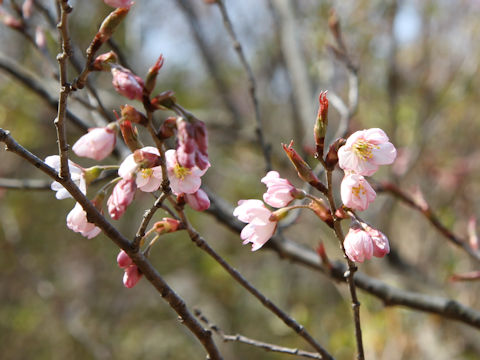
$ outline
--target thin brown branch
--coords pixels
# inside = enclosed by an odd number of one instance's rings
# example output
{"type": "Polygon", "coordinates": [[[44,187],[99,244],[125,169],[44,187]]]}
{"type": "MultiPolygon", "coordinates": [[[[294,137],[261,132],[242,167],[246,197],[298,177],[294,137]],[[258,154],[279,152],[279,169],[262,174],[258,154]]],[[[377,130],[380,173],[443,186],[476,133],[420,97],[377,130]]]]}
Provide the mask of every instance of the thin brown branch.
{"type": "Polygon", "coordinates": [[[129,240],[125,237],[112,225],[103,216],[89,200],[84,195],[71,179],[67,178],[63,178],[53,169],[46,165],[43,161],[20,145],[10,136],[9,132],[0,128],[0,142],[5,143],[7,150],[16,154],[33,165],[66,188],[73,197],[83,208],[87,212],[88,221],[93,223],[101,229],[105,235],[111,239],[117,246],[126,252],[151,284],[155,287],[160,294],[175,312],[179,315],[181,323],[185,325],[195,336],[203,346],[209,355],[211,360],[221,360],[222,358],[212,338],[211,332],[203,328],[190,311],[183,300],[165,281],[158,272],[152,265],[142,252],[135,250],[129,240]]]}
{"type": "Polygon", "coordinates": [[[273,313],[307,342],[326,359],[333,359],[326,349],[318,343],[308,331],[294,319],[282,310],[249,282],[234,268],[223,259],[216,251],[211,248],[203,237],[193,228],[184,214],[183,210],[179,209],[179,215],[191,239],[200,249],[204,251],[229,273],[231,277],[262,303],[265,307],[273,313]]]}
{"type": "Polygon", "coordinates": [[[138,248],[140,244],[141,239],[145,236],[145,232],[148,226],[148,225],[156,211],[162,207],[162,204],[164,200],[168,197],[164,194],[162,194],[154,203],[152,207],[144,213],[141,224],[140,224],[133,242],[133,246],[134,248],[138,248]]]}
{"type": "Polygon", "coordinates": [[[455,234],[444,225],[438,218],[427,203],[420,204],[417,200],[410,196],[395,185],[395,184],[388,182],[383,182],[379,183],[375,183],[372,185],[377,192],[384,192],[392,195],[410,207],[421,213],[434,227],[442,235],[453,244],[463,250],[472,258],[478,262],[480,262],[480,252],[473,250],[469,245],[467,240],[460,237],[455,234]]]}
{"type": "MultiPolygon", "coordinates": [[[[403,290],[391,286],[379,280],[357,271],[354,278],[355,283],[357,287],[381,300],[387,306],[401,306],[411,309],[438,315],[443,318],[455,320],[480,329],[480,312],[462,304],[455,300],[447,298],[403,290]]],[[[285,260],[305,266],[315,271],[319,271],[337,281],[346,282],[344,274],[347,268],[343,263],[333,261],[331,270],[325,268],[316,252],[287,238],[276,235],[262,248],[272,250],[285,260]]],[[[208,211],[220,222],[236,233],[240,233],[245,224],[239,221],[232,215],[233,209],[230,204],[210,191],[205,189],[211,201],[211,205],[208,211]]]]}
{"type": "Polygon", "coordinates": [[[290,355],[294,355],[307,358],[314,359],[323,359],[321,355],[317,353],[308,352],[306,351],[294,348],[289,348],[273,344],[267,343],[246,337],[240,334],[232,335],[225,334],[217,325],[210,323],[208,319],[202,314],[200,310],[194,308],[194,314],[211,330],[221,337],[224,342],[238,342],[246,344],[263,349],[270,352],[276,352],[290,355]]]}
{"type": "Polygon", "coordinates": [[[224,80],[220,72],[219,65],[213,51],[209,49],[206,38],[199,21],[198,17],[193,8],[192,2],[189,0],[179,0],[176,2],[187,19],[187,23],[190,28],[193,37],[199,49],[204,62],[210,75],[210,79],[212,79],[216,88],[218,94],[226,109],[230,114],[232,119],[232,123],[234,130],[240,128],[242,122],[241,115],[235,103],[229,94],[228,85],[224,80]]]}
{"type": "Polygon", "coordinates": [[[52,183],[44,180],[28,179],[18,179],[0,178],[0,188],[18,190],[50,190],[50,185],[52,183]]]}
{"type": "MultiPolygon", "coordinates": [[[[24,85],[27,89],[35,93],[47,103],[52,110],[58,110],[58,100],[51,96],[48,92],[42,85],[39,81],[37,81],[25,71],[17,65],[12,62],[7,60],[0,57],[0,68],[6,72],[20,83],[24,85]]],[[[66,112],[66,118],[70,120],[75,126],[84,132],[87,132],[90,126],[67,109],[66,112]]]]}
{"type": "Polygon", "coordinates": [[[354,320],[356,344],[357,346],[357,360],[365,360],[363,344],[360,318],[360,303],[356,291],[356,287],[354,279],[355,273],[358,269],[353,261],[348,258],[344,245],[344,240],[345,238],[341,226],[341,219],[337,218],[336,213],[337,209],[333,195],[332,171],[327,169],[325,162],[321,159],[322,164],[326,170],[327,184],[327,197],[329,204],[331,214],[333,218],[333,225],[336,236],[339,241],[341,249],[347,262],[348,268],[344,275],[347,281],[350,293],[354,320]]]}
{"type": "Polygon", "coordinates": [[[225,28],[232,42],[233,47],[247,75],[249,86],[249,92],[254,108],[256,127],[256,133],[259,144],[261,147],[266,165],[265,172],[272,170],[271,159],[271,147],[266,142],[264,135],[258,99],[256,95],[256,81],[252,70],[244,54],[242,46],[237,37],[233,28],[233,26],[228,14],[223,0],[217,0],[216,3],[220,10],[225,28]]]}
{"type": "Polygon", "coordinates": [[[57,0],[60,10],[60,20],[57,25],[60,35],[62,52],[57,55],[57,60],[59,64],[59,72],[60,90],[57,116],[54,122],[56,128],[58,145],[58,150],[60,158],[60,177],[63,179],[70,179],[70,173],[68,163],[68,147],[65,122],[67,105],[67,99],[71,90],[70,85],[67,80],[67,62],[72,52],[68,30],[68,15],[72,10],[67,0],[57,0]]]}

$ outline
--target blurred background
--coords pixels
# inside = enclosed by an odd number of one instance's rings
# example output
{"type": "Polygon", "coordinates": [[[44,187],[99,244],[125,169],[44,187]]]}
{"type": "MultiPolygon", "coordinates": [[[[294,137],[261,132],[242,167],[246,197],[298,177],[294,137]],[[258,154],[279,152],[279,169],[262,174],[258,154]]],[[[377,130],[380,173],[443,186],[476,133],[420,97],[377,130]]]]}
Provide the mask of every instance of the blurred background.
{"type": "MultiPolygon", "coordinates": [[[[382,127],[399,150],[396,164],[378,172],[373,179],[391,181],[410,194],[422,194],[444,225],[465,239],[469,217],[478,218],[480,185],[479,113],[480,1],[461,1],[356,1],[226,0],[225,5],[254,74],[266,142],[271,145],[273,167],[294,184],[301,186],[280,145],[294,139],[296,148],[307,155],[312,165],[316,165],[311,153],[318,92],[328,89],[348,103],[350,73],[327,47],[336,43],[328,27],[329,12],[334,8],[340,22],[349,56],[358,67],[358,110],[349,125],[350,132],[371,127],[382,127]]],[[[31,191],[0,189],[0,346],[3,359],[204,359],[204,350],[145,279],[130,291],[122,286],[123,271],[116,266],[117,247],[104,235],[88,240],[66,228],[65,217],[75,204],[72,200],[57,201],[50,189],[31,191]]],[[[204,178],[204,184],[234,207],[239,199],[260,198],[264,191],[265,161],[255,135],[255,118],[246,75],[234,51],[217,6],[194,0],[137,1],[114,37],[132,71],[143,77],[161,53],[166,59],[157,82],[157,91],[174,90],[177,101],[206,123],[210,136],[209,152],[212,166],[204,178]]],[[[338,360],[354,358],[355,347],[349,297],[346,288],[321,274],[284,260],[268,250],[251,253],[249,246],[242,246],[239,236],[207,214],[190,211],[191,220],[207,241],[254,285],[306,327],[338,360]]],[[[468,306],[480,309],[479,282],[452,283],[447,280],[450,275],[479,269],[479,265],[443,237],[415,211],[381,193],[363,218],[389,236],[393,255],[360,264],[360,270],[395,287],[458,300],[468,306]]],[[[190,307],[198,307],[206,317],[227,333],[237,333],[263,341],[309,350],[308,345],[263,307],[188,239],[183,233],[164,236],[151,253],[152,263],[190,307]]],[[[480,355],[479,331],[469,326],[405,308],[387,307],[367,293],[359,292],[367,359],[478,359],[480,355]]],[[[41,159],[57,152],[53,120],[57,111],[0,67],[0,126],[41,159]]],[[[45,34],[46,44],[40,52],[25,35],[3,24],[0,31],[0,61],[17,66],[40,84],[55,100],[59,87],[53,76],[57,69],[58,36],[48,15],[56,19],[55,1],[36,0],[24,32],[33,39],[37,30],[45,34]]],[[[71,1],[70,33],[77,58],[83,61],[83,53],[110,8],[101,1],[71,1]]],[[[306,212],[283,235],[313,249],[322,240],[331,259],[342,259],[330,229],[306,212]]],[[[2,148],[0,152],[0,178],[36,179],[46,183],[46,177],[2,148]]],[[[137,193],[135,202],[116,225],[128,238],[133,238],[144,211],[154,202],[150,194],[137,193]]],[[[225,359],[287,359],[293,357],[234,343],[223,343],[216,338],[225,359]]],[[[127,101],[114,91],[109,73],[95,73],[90,78],[109,114],[127,101]]],[[[95,100],[86,90],[73,94],[69,109],[91,127],[102,123],[102,117],[84,104],[95,100]]],[[[332,141],[342,116],[330,105],[328,138],[332,141]]],[[[1,15],[3,23],[22,5],[22,1],[4,0],[1,15]]],[[[83,131],[69,126],[69,144],[73,144],[83,131]]],[[[101,163],[118,165],[122,155],[109,157],[101,163]]],[[[95,163],[72,156],[72,160],[86,167],[95,163]]],[[[172,113],[157,112],[158,123],[172,113]]],[[[141,103],[129,102],[141,110],[141,103]]],[[[77,75],[72,67],[70,79],[77,75]]]]}

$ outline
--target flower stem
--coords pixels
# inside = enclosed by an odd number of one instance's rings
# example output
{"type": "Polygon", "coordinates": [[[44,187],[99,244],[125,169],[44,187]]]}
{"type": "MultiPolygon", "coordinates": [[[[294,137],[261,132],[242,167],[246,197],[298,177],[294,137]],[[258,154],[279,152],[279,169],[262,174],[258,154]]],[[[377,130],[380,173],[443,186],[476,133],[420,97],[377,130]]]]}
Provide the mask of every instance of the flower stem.
{"type": "Polygon", "coordinates": [[[345,251],[344,243],[344,235],[341,227],[340,220],[335,214],[336,212],[336,205],[333,196],[332,175],[332,171],[327,169],[326,165],[323,159],[320,158],[321,164],[325,167],[327,180],[327,197],[330,207],[331,214],[333,218],[333,225],[336,236],[340,243],[340,245],[346,259],[348,265],[348,269],[344,275],[348,284],[351,298],[354,321],[357,350],[357,360],[365,360],[360,319],[360,303],[357,296],[355,283],[354,280],[354,275],[357,270],[355,263],[348,258],[345,251]]]}

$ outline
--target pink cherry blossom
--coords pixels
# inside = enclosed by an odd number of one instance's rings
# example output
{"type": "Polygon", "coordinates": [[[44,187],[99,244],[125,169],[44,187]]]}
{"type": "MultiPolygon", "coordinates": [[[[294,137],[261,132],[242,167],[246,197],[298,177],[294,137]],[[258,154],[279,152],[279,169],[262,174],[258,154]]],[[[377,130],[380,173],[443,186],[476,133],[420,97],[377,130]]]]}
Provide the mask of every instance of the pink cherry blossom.
{"type": "Polygon", "coordinates": [[[136,265],[131,265],[124,269],[125,270],[123,279],[123,283],[126,288],[132,288],[136,285],[143,275],[140,271],[136,265]]]}
{"type": "MultiPolygon", "coordinates": [[[[151,192],[156,191],[160,187],[162,180],[162,171],[160,166],[149,168],[142,168],[140,163],[136,163],[135,154],[130,154],[122,163],[118,171],[119,176],[125,179],[127,179],[135,177],[138,188],[145,192],[151,192]]],[[[139,150],[142,152],[159,156],[158,148],[148,146],[139,150]]],[[[149,156],[144,155],[140,158],[145,158],[149,156]]]]}
{"type": "Polygon", "coordinates": [[[233,215],[243,222],[248,223],[243,229],[240,236],[243,241],[243,244],[252,243],[252,251],[260,249],[273,235],[276,229],[277,221],[271,221],[272,212],[266,208],[262,201],[255,199],[250,199],[248,200],[240,200],[237,207],[234,210],[233,215]]]}
{"type": "Polygon", "coordinates": [[[117,258],[117,263],[120,268],[126,268],[131,265],[133,264],[133,262],[132,260],[124,250],[121,250],[118,255],[117,258]]]}
{"type": "MultiPolygon", "coordinates": [[[[69,160],[68,161],[71,179],[79,188],[83,194],[86,194],[86,184],[84,176],[84,169],[80,166],[69,160]]],[[[62,199],[70,198],[72,197],[66,189],[59,183],[55,181],[51,185],[52,190],[56,191],[56,199],[62,199]]],[[[60,156],[56,155],[45,157],[45,163],[54,169],[59,173],[60,167],[60,156]]]]}
{"type": "Polygon", "coordinates": [[[207,210],[210,206],[210,201],[207,194],[201,189],[198,190],[198,191],[192,194],[186,194],[185,197],[186,201],[192,209],[196,210],[197,211],[202,211],[207,210]]]}
{"type": "Polygon", "coordinates": [[[201,121],[198,120],[194,122],[187,121],[182,118],[177,121],[178,139],[177,154],[178,162],[183,166],[187,168],[191,168],[196,165],[199,169],[204,170],[210,166],[208,159],[207,146],[207,134],[205,124],[201,121]]]}
{"type": "Polygon", "coordinates": [[[373,252],[373,246],[372,239],[369,234],[365,231],[361,229],[357,228],[351,228],[345,237],[344,246],[346,254],[351,261],[358,262],[362,262],[371,259],[373,252]]]}
{"type": "Polygon", "coordinates": [[[108,211],[112,219],[118,220],[122,216],[126,210],[127,206],[132,202],[135,194],[136,188],[136,182],[132,179],[121,179],[114,188],[112,193],[107,202],[108,211]]]}
{"type": "Polygon", "coordinates": [[[383,257],[390,252],[389,242],[387,237],[381,232],[376,229],[372,228],[368,225],[365,229],[365,230],[371,238],[372,239],[373,251],[373,256],[381,258],[383,257]]]}
{"type": "Polygon", "coordinates": [[[177,161],[177,154],[175,150],[172,149],[165,152],[168,177],[169,179],[171,188],[174,194],[178,195],[182,193],[189,194],[196,193],[200,187],[201,183],[201,177],[207,170],[210,164],[203,170],[199,169],[196,165],[189,169],[183,166],[177,161]]]}
{"type": "Polygon", "coordinates": [[[102,160],[108,156],[114,149],[116,141],[116,135],[114,130],[108,127],[96,128],[90,129],[88,133],[79,138],[72,148],[76,155],[97,160],[97,161],[102,160]]]}
{"type": "Polygon", "coordinates": [[[142,79],[131,72],[130,70],[118,65],[112,66],[111,71],[113,78],[112,83],[117,92],[133,101],[135,99],[141,101],[143,96],[143,90],[144,84],[142,79]]]}
{"type": "Polygon", "coordinates": [[[374,201],[376,197],[376,193],[370,185],[363,176],[351,173],[352,174],[346,174],[341,184],[341,197],[343,204],[347,207],[357,210],[363,211],[367,209],[370,203],[374,201]]]}
{"type": "Polygon", "coordinates": [[[300,194],[301,191],[297,189],[286,179],[280,178],[279,172],[273,171],[269,171],[265,177],[260,180],[267,186],[267,192],[263,196],[264,201],[269,205],[273,207],[279,208],[287,206],[296,196],[300,194]]]}
{"type": "Polygon", "coordinates": [[[67,227],[76,232],[82,233],[81,235],[90,239],[98,235],[101,231],[101,229],[95,226],[95,224],[88,222],[86,213],[80,204],[76,203],[75,207],[71,210],[67,216],[67,227]]]}
{"type": "Polygon", "coordinates": [[[378,170],[379,165],[392,164],[396,157],[396,149],[389,141],[389,139],[382,129],[375,128],[364,130],[355,132],[348,138],[344,146],[341,147],[338,152],[339,166],[346,171],[351,171],[364,176],[370,176],[378,170]]]}
{"type": "Polygon", "coordinates": [[[112,7],[119,8],[130,8],[132,4],[133,6],[133,1],[129,0],[104,0],[105,4],[106,4],[112,7]]]}

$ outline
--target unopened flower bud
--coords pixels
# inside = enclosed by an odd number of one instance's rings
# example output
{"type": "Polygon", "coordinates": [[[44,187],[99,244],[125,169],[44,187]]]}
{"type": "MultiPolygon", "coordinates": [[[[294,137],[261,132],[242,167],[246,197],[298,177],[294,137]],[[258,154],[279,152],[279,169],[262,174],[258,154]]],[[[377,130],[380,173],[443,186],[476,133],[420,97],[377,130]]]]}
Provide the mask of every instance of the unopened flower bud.
{"type": "Polygon", "coordinates": [[[210,201],[207,194],[202,190],[200,188],[196,193],[190,194],[185,194],[185,199],[191,208],[197,211],[202,211],[207,210],[210,206],[210,201]]]}
{"type": "Polygon", "coordinates": [[[151,152],[140,149],[138,149],[133,153],[133,157],[135,162],[140,165],[141,168],[152,168],[160,165],[160,160],[161,160],[160,156],[151,152]]]}
{"type": "Polygon", "coordinates": [[[118,255],[117,258],[117,263],[120,268],[126,268],[131,265],[133,264],[133,262],[132,260],[124,250],[121,250],[118,255]]]}
{"type": "Polygon", "coordinates": [[[154,109],[160,110],[164,110],[164,109],[173,107],[176,101],[174,94],[174,92],[170,90],[161,93],[155,96],[150,102],[154,109]]]}
{"type": "Polygon", "coordinates": [[[332,269],[332,266],[330,261],[327,255],[325,247],[323,242],[320,242],[316,250],[317,253],[321,259],[323,263],[328,269],[332,269]]]}
{"type": "Polygon", "coordinates": [[[316,150],[319,157],[323,157],[324,149],[325,138],[327,130],[328,122],[328,100],[326,96],[327,92],[320,92],[319,99],[320,104],[314,128],[314,134],[316,146],[316,150]]]}
{"type": "Polygon", "coordinates": [[[44,50],[46,49],[46,40],[45,33],[43,28],[39,26],[37,26],[35,32],[35,43],[38,48],[43,51],[44,50]]]}
{"type": "Polygon", "coordinates": [[[333,228],[333,224],[334,222],[330,210],[321,199],[316,200],[318,201],[314,201],[310,202],[308,206],[314,211],[316,215],[330,227],[333,228]]]}
{"type": "Polygon", "coordinates": [[[112,7],[119,8],[129,8],[133,5],[133,1],[129,0],[104,0],[104,2],[108,5],[112,7]]]}
{"type": "Polygon", "coordinates": [[[307,182],[320,191],[324,193],[326,192],[326,188],[319,180],[313,172],[310,167],[293,148],[293,139],[289,145],[282,144],[283,149],[296,169],[298,175],[303,181],[307,182]]]}
{"type": "Polygon", "coordinates": [[[106,17],[102,23],[98,32],[95,38],[98,37],[98,41],[102,44],[106,42],[111,36],[119,25],[129,12],[129,8],[124,7],[122,8],[118,8],[112,12],[106,17]]]}
{"type": "Polygon", "coordinates": [[[130,121],[130,122],[139,124],[145,126],[148,122],[147,118],[140,112],[136,110],[133,106],[127,104],[123,106],[121,106],[121,121],[130,121]]]}
{"type": "Polygon", "coordinates": [[[164,64],[164,60],[163,55],[160,55],[157,61],[149,70],[146,77],[144,90],[145,88],[145,93],[147,96],[151,94],[155,87],[156,81],[157,76],[159,71],[163,65],[164,64]]]}
{"type": "Polygon", "coordinates": [[[143,147],[142,143],[139,140],[138,136],[138,132],[136,128],[131,125],[133,124],[129,121],[122,121],[120,124],[120,129],[125,143],[132,152],[143,147]]]}
{"type": "Polygon", "coordinates": [[[133,200],[135,193],[137,187],[134,179],[121,179],[114,188],[112,193],[107,202],[108,211],[112,219],[117,220],[125,213],[126,209],[130,204],[133,200]]]}
{"type": "Polygon", "coordinates": [[[105,53],[96,57],[92,64],[90,66],[90,70],[93,71],[110,71],[111,67],[111,64],[117,63],[118,59],[118,57],[114,51],[110,51],[110,52],[105,53]]]}
{"type": "Polygon", "coordinates": [[[25,0],[22,6],[22,14],[23,18],[27,19],[31,17],[33,9],[34,3],[34,1],[32,0],[25,0]]]}
{"type": "Polygon", "coordinates": [[[100,161],[110,155],[114,148],[116,143],[116,135],[118,127],[117,123],[115,122],[101,128],[97,128],[89,129],[88,133],[79,138],[72,148],[76,155],[93,159],[100,161]]]}
{"type": "Polygon", "coordinates": [[[172,218],[163,218],[162,221],[157,222],[153,225],[155,230],[158,234],[162,234],[174,232],[180,229],[180,225],[181,225],[180,221],[177,220],[172,218]]]}
{"type": "Polygon", "coordinates": [[[143,100],[143,92],[144,84],[142,79],[136,75],[131,72],[130,70],[119,65],[111,66],[111,71],[113,78],[112,83],[116,91],[120,94],[126,97],[131,100],[143,100]]]}
{"type": "Polygon", "coordinates": [[[175,135],[175,132],[177,128],[177,119],[174,117],[167,117],[161,125],[157,135],[161,140],[164,140],[169,138],[175,135]]]}
{"type": "Polygon", "coordinates": [[[128,288],[132,288],[136,285],[143,275],[136,265],[131,265],[125,269],[124,277],[123,278],[123,282],[124,286],[128,288]]]}
{"type": "Polygon", "coordinates": [[[327,169],[327,170],[332,171],[335,167],[338,162],[338,152],[339,148],[345,144],[346,140],[342,138],[338,138],[332,145],[330,145],[325,161],[327,169]]]}

